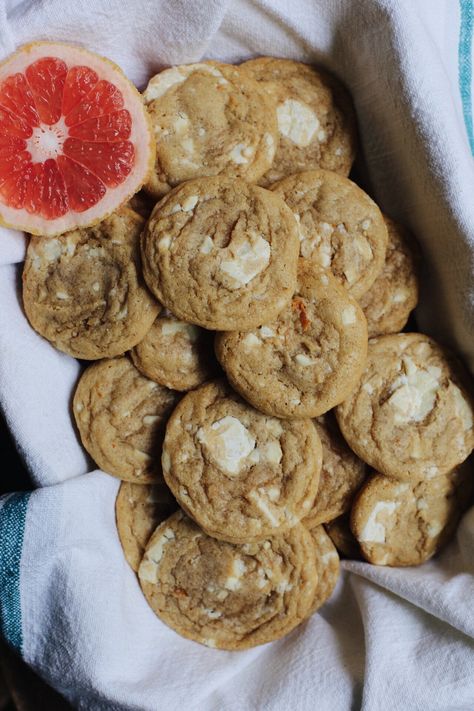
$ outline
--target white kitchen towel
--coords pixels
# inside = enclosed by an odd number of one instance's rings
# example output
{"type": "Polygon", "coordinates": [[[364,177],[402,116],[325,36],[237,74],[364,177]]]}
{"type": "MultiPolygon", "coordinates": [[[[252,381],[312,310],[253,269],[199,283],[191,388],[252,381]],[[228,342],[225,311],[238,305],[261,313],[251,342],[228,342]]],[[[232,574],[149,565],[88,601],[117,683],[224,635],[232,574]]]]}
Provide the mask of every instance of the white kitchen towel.
{"type": "MultiPolygon", "coordinates": [[[[0,236],[0,405],[35,484],[43,489],[3,499],[0,511],[0,624],[3,635],[39,673],[81,709],[132,709],[235,710],[338,709],[460,711],[474,708],[474,513],[467,514],[452,545],[438,559],[414,570],[383,569],[349,561],[333,599],[312,620],[283,640],[248,652],[228,653],[206,649],[177,637],[151,613],[120,550],[114,523],[115,480],[100,472],[90,473],[91,464],[77,441],[69,406],[80,365],[54,349],[30,329],[22,313],[19,287],[24,236],[2,229],[0,236]]],[[[212,58],[235,62],[263,53],[325,64],[345,81],[353,96],[359,120],[361,144],[359,171],[381,208],[411,228],[422,245],[424,257],[423,293],[417,316],[422,329],[458,350],[473,369],[474,168],[472,158],[472,0],[233,0],[204,0],[195,4],[182,0],[96,0],[95,4],[84,0],[0,0],[0,54],[6,55],[18,45],[37,39],[76,40],[116,61],[139,87],[145,84],[150,74],[165,65],[212,58]]]]}

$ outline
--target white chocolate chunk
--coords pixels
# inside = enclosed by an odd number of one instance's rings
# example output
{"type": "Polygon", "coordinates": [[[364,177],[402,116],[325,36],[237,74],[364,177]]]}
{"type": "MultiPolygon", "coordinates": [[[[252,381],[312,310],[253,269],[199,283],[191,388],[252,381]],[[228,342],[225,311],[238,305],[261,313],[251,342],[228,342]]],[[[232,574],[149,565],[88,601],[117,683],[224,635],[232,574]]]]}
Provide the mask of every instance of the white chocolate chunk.
{"type": "Polygon", "coordinates": [[[182,203],[182,210],[185,211],[190,212],[188,211],[193,211],[199,200],[199,197],[196,195],[191,195],[186,198],[182,203]]]}
{"type": "Polygon", "coordinates": [[[319,130],[320,123],[315,113],[306,105],[293,99],[288,99],[277,107],[277,119],[279,132],[300,148],[308,146],[311,142],[315,134],[319,130]]]}
{"type": "Polygon", "coordinates": [[[434,521],[428,525],[427,530],[428,536],[433,538],[439,535],[443,529],[443,525],[438,521],[434,521]]]}
{"type": "Polygon", "coordinates": [[[280,524],[280,520],[272,511],[267,500],[264,495],[265,490],[259,487],[258,491],[254,490],[251,491],[248,496],[249,498],[263,514],[265,516],[272,526],[276,527],[280,524]]]}
{"type": "Polygon", "coordinates": [[[200,247],[200,252],[203,254],[209,254],[212,250],[214,246],[214,243],[212,239],[209,235],[206,235],[203,240],[200,247]]]}
{"type": "Polygon", "coordinates": [[[393,303],[402,303],[407,300],[409,294],[405,291],[407,290],[399,289],[394,292],[391,299],[393,303]]]}
{"type": "Polygon", "coordinates": [[[360,542],[380,543],[384,543],[386,538],[386,530],[384,525],[376,520],[380,513],[385,513],[392,514],[400,506],[400,502],[392,502],[380,501],[375,505],[370,514],[365,525],[362,530],[358,538],[360,542]]]}
{"type": "Polygon", "coordinates": [[[206,608],[202,609],[208,618],[213,619],[218,619],[222,616],[222,612],[217,611],[206,608]]]}
{"type": "Polygon", "coordinates": [[[100,285],[97,281],[92,284],[92,289],[94,292],[98,292],[100,289],[100,285]]]}
{"type": "Polygon", "coordinates": [[[226,416],[210,425],[198,429],[196,437],[198,442],[202,444],[207,453],[218,467],[224,472],[231,475],[235,475],[239,473],[245,460],[255,447],[255,440],[244,425],[236,418],[232,416],[226,416]]]}
{"type": "Polygon", "coordinates": [[[276,437],[280,437],[283,433],[283,429],[280,422],[277,418],[268,418],[266,421],[266,425],[270,433],[276,437]]]}
{"type": "Polygon", "coordinates": [[[248,333],[245,337],[242,342],[246,349],[252,349],[256,347],[257,346],[261,346],[261,342],[259,338],[254,334],[252,333],[248,333]]]}
{"type": "Polygon", "coordinates": [[[252,148],[243,143],[237,143],[230,152],[229,156],[232,161],[237,164],[244,164],[248,163],[249,159],[253,152],[252,148]],[[250,149],[250,155],[248,154],[250,149]]]}
{"type": "Polygon", "coordinates": [[[339,560],[339,557],[335,551],[331,550],[321,556],[322,563],[326,565],[329,561],[334,560],[334,561],[339,560]]]}
{"type": "Polygon", "coordinates": [[[246,571],[246,567],[244,561],[240,558],[237,557],[233,559],[230,574],[224,583],[224,587],[228,590],[235,591],[241,587],[241,580],[244,575],[246,571]]]}
{"type": "Polygon", "coordinates": [[[44,258],[48,261],[54,261],[58,259],[61,255],[61,245],[58,239],[45,239],[44,244],[41,245],[44,258]]]}
{"type": "Polygon", "coordinates": [[[262,338],[270,338],[276,336],[275,331],[271,328],[267,326],[261,326],[259,330],[262,338]]]}
{"type": "Polygon", "coordinates": [[[180,321],[166,321],[161,324],[161,331],[164,336],[173,336],[179,333],[183,334],[190,342],[196,342],[199,336],[199,330],[197,326],[180,321]]]}
{"type": "Polygon", "coordinates": [[[395,411],[394,419],[397,424],[401,424],[411,421],[422,421],[434,407],[436,396],[440,383],[441,370],[434,366],[428,366],[427,369],[420,368],[408,357],[403,357],[403,363],[406,374],[400,375],[392,384],[392,393],[387,402],[395,411]]]}
{"type": "Polygon", "coordinates": [[[60,300],[66,300],[70,298],[68,294],[66,292],[62,291],[58,291],[57,293],[56,291],[56,297],[60,300]]]}
{"type": "Polygon", "coordinates": [[[356,309],[352,304],[342,309],[342,323],[346,326],[356,323],[356,309]]]}
{"type": "Polygon", "coordinates": [[[159,251],[164,251],[168,249],[170,247],[171,243],[171,236],[169,235],[165,235],[159,239],[158,243],[158,247],[159,251]]]}
{"type": "MultiPolygon", "coordinates": [[[[194,63],[196,64],[184,65],[165,70],[152,78],[149,83],[143,95],[144,99],[147,104],[156,99],[161,97],[174,86],[182,83],[193,73],[199,70],[223,79],[221,72],[212,66],[201,63],[194,63]]],[[[226,84],[227,82],[224,78],[226,84]]]]}
{"type": "Polygon", "coordinates": [[[166,528],[162,535],[158,539],[151,548],[147,550],[143,559],[140,565],[138,574],[140,579],[152,583],[156,583],[159,564],[163,556],[165,546],[176,537],[172,528],[166,528]]]}
{"type": "Polygon", "coordinates": [[[279,442],[275,440],[268,442],[260,447],[262,454],[267,461],[273,464],[279,465],[283,455],[281,447],[279,442]]]}
{"type": "Polygon", "coordinates": [[[367,230],[370,228],[371,224],[371,220],[368,218],[366,218],[361,224],[361,226],[363,230],[367,230]]]}
{"type": "Polygon", "coordinates": [[[304,354],[296,354],[295,359],[296,363],[299,365],[304,366],[308,366],[313,365],[316,361],[313,359],[304,354]]]}
{"type": "Polygon", "coordinates": [[[162,462],[162,469],[164,473],[168,473],[170,471],[171,465],[171,461],[170,456],[167,450],[163,448],[162,455],[161,464],[162,462]]]}
{"type": "Polygon", "coordinates": [[[143,424],[147,426],[150,426],[154,424],[161,419],[159,416],[155,415],[147,415],[143,417],[143,424]]]}
{"type": "Polygon", "coordinates": [[[203,639],[202,641],[204,645],[210,648],[216,648],[216,644],[215,640],[211,638],[206,638],[208,639],[203,639]]]}
{"type": "Polygon", "coordinates": [[[228,255],[222,262],[220,266],[220,271],[231,277],[235,284],[232,288],[240,288],[248,283],[266,268],[270,261],[271,250],[270,245],[262,236],[254,233],[247,235],[245,239],[239,243],[235,245],[231,243],[227,249],[228,255]]]}

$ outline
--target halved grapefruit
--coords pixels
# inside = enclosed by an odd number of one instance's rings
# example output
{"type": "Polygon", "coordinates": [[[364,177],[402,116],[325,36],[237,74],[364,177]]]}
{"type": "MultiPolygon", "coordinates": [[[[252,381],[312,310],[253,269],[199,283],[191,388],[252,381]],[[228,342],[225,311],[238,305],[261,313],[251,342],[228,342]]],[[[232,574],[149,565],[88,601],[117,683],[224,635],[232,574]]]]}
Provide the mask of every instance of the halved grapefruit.
{"type": "Polygon", "coordinates": [[[117,66],[108,60],[80,47],[59,43],[39,42],[24,46],[0,65],[0,222],[10,227],[45,236],[61,233],[77,227],[90,225],[103,219],[136,193],[145,181],[154,161],[154,141],[141,95],[117,66]]]}

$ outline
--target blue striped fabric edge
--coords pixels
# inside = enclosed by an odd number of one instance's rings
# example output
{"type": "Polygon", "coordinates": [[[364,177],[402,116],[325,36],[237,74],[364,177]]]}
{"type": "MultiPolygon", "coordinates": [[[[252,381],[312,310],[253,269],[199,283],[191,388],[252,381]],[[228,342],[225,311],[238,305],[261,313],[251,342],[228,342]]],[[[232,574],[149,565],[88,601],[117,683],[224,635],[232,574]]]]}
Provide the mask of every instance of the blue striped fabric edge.
{"type": "Polygon", "coordinates": [[[458,58],[459,84],[464,120],[472,154],[474,155],[474,141],[473,122],[472,99],[472,42],[474,23],[473,0],[460,0],[460,30],[459,35],[458,58]]]}
{"type": "Polygon", "coordinates": [[[27,493],[16,493],[6,497],[0,509],[0,631],[6,642],[22,655],[23,641],[20,592],[20,567],[28,502],[31,494],[27,493]]]}

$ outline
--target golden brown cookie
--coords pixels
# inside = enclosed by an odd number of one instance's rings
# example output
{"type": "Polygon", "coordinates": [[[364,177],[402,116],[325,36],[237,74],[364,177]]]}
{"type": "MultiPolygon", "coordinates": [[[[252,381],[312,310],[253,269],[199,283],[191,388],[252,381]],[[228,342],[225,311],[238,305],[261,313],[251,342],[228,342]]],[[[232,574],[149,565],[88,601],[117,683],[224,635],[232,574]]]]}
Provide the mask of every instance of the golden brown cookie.
{"type": "Polygon", "coordinates": [[[303,521],[309,528],[331,521],[349,510],[356,493],[362,485],[367,475],[367,468],[364,462],[357,457],[347,444],[342,436],[332,413],[328,413],[315,421],[316,428],[322,444],[323,452],[323,461],[317,495],[313,506],[303,521]]]}
{"type": "Polygon", "coordinates": [[[141,375],[128,358],[123,357],[99,362],[88,367],[81,376],[74,395],[73,410],[83,446],[102,470],[120,479],[137,483],[155,483],[161,471],[160,459],[165,425],[168,417],[178,399],[178,394],[159,385],[141,375]]]}
{"type": "Polygon", "coordinates": [[[363,557],[359,545],[350,528],[350,511],[326,524],[325,527],[327,533],[338,551],[343,557],[354,560],[361,560],[363,557]]]}
{"type": "Polygon", "coordinates": [[[298,287],[291,303],[280,313],[275,321],[267,321],[265,325],[252,331],[233,331],[217,335],[215,343],[216,354],[233,387],[256,408],[268,414],[283,418],[314,417],[327,411],[346,398],[354,388],[364,368],[367,350],[367,328],[365,318],[358,304],[336,281],[332,275],[308,260],[299,260],[298,287]]]}
{"type": "Polygon", "coordinates": [[[317,490],[322,457],[320,441],[312,420],[279,420],[256,411],[231,390],[224,381],[214,381],[186,394],[173,413],[168,423],[163,449],[162,466],[166,482],[182,507],[208,534],[220,539],[236,543],[259,541],[270,535],[276,535],[294,526],[312,506],[317,490]]]}
{"type": "Polygon", "coordinates": [[[122,482],[116,499],[115,508],[117,530],[125,557],[132,569],[137,572],[148,541],[152,534],[159,524],[170,516],[177,508],[177,503],[162,478],[160,476],[157,484],[135,484],[131,482],[122,482]]]}
{"type": "Polygon", "coordinates": [[[143,375],[168,388],[180,391],[186,391],[196,387],[215,375],[216,367],[210,334],[197,326],[176,319],[172,314],[168,314],[158,317],[144,338],[131,352],[131,357],[135,366],[143,375]]]}
{"type": "Polygon", "coordinates": [[[388,232],[388,243],[384,266],[382,270],[370,288],[358,299],[367,320],[369,333],[369,337],[400,332],[407,322],[411,311],[415,308],[418,300],[418,281],[414,242],[406,230],[389,218],[384,216],[388,232]]]}
{"type": "Polygon", "coordinates": [[[96,359],[120,355],[143,339],[160,310],[160,306],[146,288],[141,272],[139,239],[144,223],[144,219],[126,207],[121,209],[95,226],[71,231],[53,238],[31,237],[27,251],[23,275],[23,301],[26,314],[33,328],[60,350],[80,359],[96,359]]]}
{"type": "Polygon", "coordinates": [[[281,196],[294,213],[299,223],[300,255],[332,271],[336,279],[358,300],[372,285],[383,269],[388,239],[387,229],[382,213],[370,197],[349,179],[325,170],[300,173],[286,178],[272,187],[272,191],[281,196]]]}
{"type": "Polygon", "coordinates": [[[314,542],[316,558],[316,567],[318,582],[314,599],[308,615],[313,614],[328,600],[332,593],[338,580],[340,569],[339,557],[333,543],[322,526],[317,526],[309,529],[314,542]]]}
{"type": "Polygon", "coordinates": [[[371,339],[366,369],[358,385],[347,399],[337,407],[336,414],[343,435],[356,454],[378,471],[388,476],[412,482],[432,478],[446,473],[466,459],[474,447],[473,408],[472,396],[465,384],[466,375],[457,361],[429,337],[418,333],[404,333],[371,339]]]}
{"type": "Polygon", "coordinates": [[[259,87],[255,81],[237,67],[221,63],[208,62],[173,67],[163,71],[151,79],[144,93],[144,97],[156,138],[156,164],[146,189],[157,198],[184,181],[204,176],[218,176],[241,177],[250,182],[256,182],[272,164],[278,139],[278,135],[274,103],[259,87]]]}
{"type": "Polygon", "coordinates": [[[266,92],[276,103],[279,143],[272,166],[263,177],[261,184],[267,185],[291,174],[320,167],[345,175],[349,174],[354,158],[356,147],[356,126],[354,110],[348,93],[338,80],[324,71],[296,61],[269,57],[262,57],[244,63],[240,67],[261,84],[266,92]]]}
{"type": "Polygon", "coordinates": [[[294,216],[280,197],[262,188],[250,185],[239,179],[216,177],[191,181],[176,188],[156,206],[143,234],[142,247],[144,275],[150,289],[177,318],[213,330],[250,329],[274,318],[290,300],[295,289],[298,251],[297,225],[294,216]]]}
{"type": "Polygon", "coordinates": [[[288,633],[305,619],[314,600],[317,581],[313,539],[305,527],[298,524],[285,534],[269,538],[259,543],[235,545],[217,540],[208,536],[190,519],[179,511],[158,527],[149,542],[139,570],[139,580],[146,599],[153,610],[162,621],[181,635],[209,647],[231,650],[245,649],[277,639],[288,633]]]}
{"type": "Polygon", "coordinates": [[[359,544],[365,558],[374,565],[407,566],[421,564],[435,554],[454,532],[461,515],[472,499],[474,472],[471,465],[458,468],[433,480],[414,483],[398,482],[378,474],[370,478],[357,497],[351,513],[351,529],[359,544]]]}

